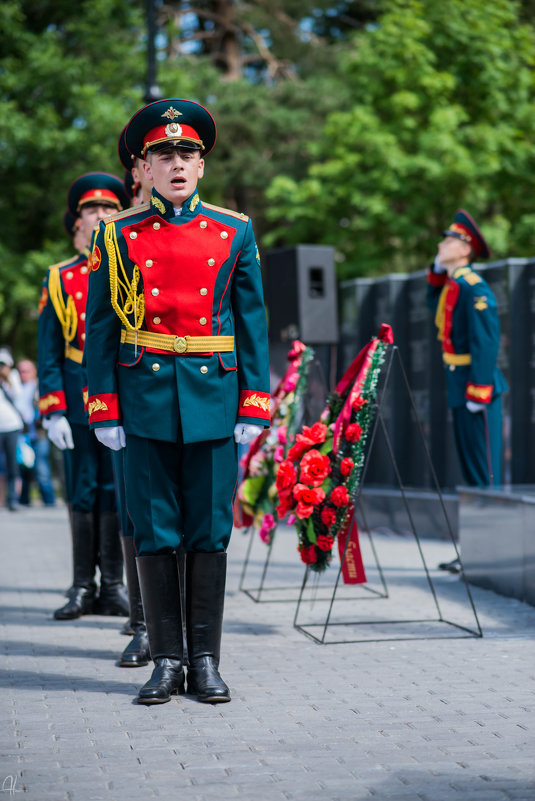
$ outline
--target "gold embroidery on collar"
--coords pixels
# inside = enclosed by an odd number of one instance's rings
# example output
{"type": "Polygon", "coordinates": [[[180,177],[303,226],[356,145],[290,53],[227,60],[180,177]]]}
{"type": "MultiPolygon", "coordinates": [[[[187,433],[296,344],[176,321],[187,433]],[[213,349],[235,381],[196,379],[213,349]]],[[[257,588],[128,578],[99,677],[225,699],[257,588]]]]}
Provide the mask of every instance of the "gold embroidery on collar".
{"type": "Polygon", "coordinates": [[[151,204],[157,208],[162,214],[165,214],[166,210],[166,208],[164,204],[158,197],[152,195],[151,200],[151,204]]]}

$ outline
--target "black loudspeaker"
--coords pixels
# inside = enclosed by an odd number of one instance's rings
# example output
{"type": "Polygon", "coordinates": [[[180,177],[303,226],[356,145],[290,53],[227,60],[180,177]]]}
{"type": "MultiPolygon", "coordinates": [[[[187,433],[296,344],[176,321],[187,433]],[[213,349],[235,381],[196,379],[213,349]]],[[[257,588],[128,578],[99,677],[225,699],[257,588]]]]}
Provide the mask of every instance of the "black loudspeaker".
{"type": "Polygon", "coordinates": [[[332,344],[338,342],[337,291],[333,247],[318,245],[299,245],[294,247],[269,250],[265,252],[265,297],[267,308],[269,337],[272,342],[289,343],[296,338],[308,344],[332,344]]]}

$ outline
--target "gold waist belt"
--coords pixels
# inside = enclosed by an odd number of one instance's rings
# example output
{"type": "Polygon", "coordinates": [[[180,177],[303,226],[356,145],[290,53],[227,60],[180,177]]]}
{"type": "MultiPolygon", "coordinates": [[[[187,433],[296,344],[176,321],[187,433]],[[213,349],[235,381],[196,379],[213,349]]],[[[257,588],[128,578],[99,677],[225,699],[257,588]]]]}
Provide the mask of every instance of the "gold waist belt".
{"type": "Polygon", "coordinates": [[[83,352],[77,348],[71,345],[66,345],[65,350],[65,357],[81,365],[83,358],[83,352]]]}
{"type": "Polygon", "coordinates": [[[470,354],[455,354],[443,352],[442,356],[445,364],[457,366],[465,366],[471,364],[472,359],[470,354]]]}
{"type": "Polygon", "coordinates": [[[121,343],[135,344],[148,347],[180,354],[193,353],[232,352],[234,348],[234,336],[180,336],[141,331],[136,332],[122,329],[121,334],[121,343]]]}

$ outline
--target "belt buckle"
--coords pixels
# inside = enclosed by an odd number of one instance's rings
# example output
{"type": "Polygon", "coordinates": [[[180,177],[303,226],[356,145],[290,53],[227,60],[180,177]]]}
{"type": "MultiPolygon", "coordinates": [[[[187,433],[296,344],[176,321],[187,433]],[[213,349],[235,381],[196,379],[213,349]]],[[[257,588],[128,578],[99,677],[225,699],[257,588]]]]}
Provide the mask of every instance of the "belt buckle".
{"type": "Polygon", "coordinates": [[[186,352],[187,348],[187,341],[185,337],[181,337],[177,336],[173,343],[173,348],[175,352],[180,354],[186,352]]]}

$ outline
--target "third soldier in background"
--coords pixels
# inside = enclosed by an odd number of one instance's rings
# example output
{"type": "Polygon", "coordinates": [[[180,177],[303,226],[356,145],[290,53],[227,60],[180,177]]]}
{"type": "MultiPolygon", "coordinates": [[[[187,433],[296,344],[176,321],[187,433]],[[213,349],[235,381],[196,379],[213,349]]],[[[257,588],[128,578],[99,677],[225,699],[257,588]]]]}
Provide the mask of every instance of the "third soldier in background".
{"type": "MultiPolygon", "coordinates": [[[[464,479],[469,486],[501,485],[502,433],[502,408],[501,395],[508,387],[497,365],[500,336],[500,327],[495,296],[486,281],[472,269],[472,260],[489,258],[490,251],[476,223],[466,211],[459,209],[438,247],[438,254],[428,274],[428,294],[432,306],[436,311],[435,317],[446,375],[448,404],[452,411],[456,447],[464,479]]],[[[453,572],[459,571],[458,560],[440,566],[453,572]]]]}

